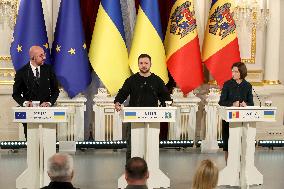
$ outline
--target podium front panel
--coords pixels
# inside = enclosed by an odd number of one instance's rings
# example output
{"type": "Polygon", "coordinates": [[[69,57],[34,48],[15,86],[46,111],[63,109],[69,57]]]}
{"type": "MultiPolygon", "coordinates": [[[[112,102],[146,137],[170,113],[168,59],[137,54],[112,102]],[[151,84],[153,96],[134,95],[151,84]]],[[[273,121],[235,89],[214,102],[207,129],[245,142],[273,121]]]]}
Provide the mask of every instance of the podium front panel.
{"type": "Polygon", "coordinates": [[[122,122],[175,122],[176,116],[176,112],[177,108],[175,107],[124,107],[121,112],[121,116],[122,122]]]}
{"type": "Polygon", "coordinates": [[[13,122],[26,123],[54,123],[67,122],[67,112],[68,108],[66,107],[13,107],[13,112],[14,118],[13,122]]]}
{"type": "Polygon", "coordinates": [[[223,119],[228,122],[272,122],[276,121],[276,112],[277,108],[275,107],[260,107],[256,106],[238,107],[223,107],[221,106],[219,110],[221,112],[219,112],[222,118],[223,119]]]}

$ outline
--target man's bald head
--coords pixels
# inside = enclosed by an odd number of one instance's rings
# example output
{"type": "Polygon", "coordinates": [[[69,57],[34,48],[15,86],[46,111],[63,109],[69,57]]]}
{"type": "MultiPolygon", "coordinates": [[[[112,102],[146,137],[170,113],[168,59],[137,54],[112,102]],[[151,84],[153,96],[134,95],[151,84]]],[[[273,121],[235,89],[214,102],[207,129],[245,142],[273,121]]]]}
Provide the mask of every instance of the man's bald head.
{"type": "Polygon", "coordinates": [[[38,46],[32,46],[29,51],[30,60],[33,65],[36,66],[41,66],[44,62],[46,58],[45,52],[44,51],[42,47],[38,46]]]}
{"type": "Polygon", "coordinates": [[[64,182],[71,182],[71,181],[73,177],[73,160],[71,156],[67,154],[56,153],[51,157],[49,158],[48,163],[48,174],[51,180],[51,181],[64,182]]]}

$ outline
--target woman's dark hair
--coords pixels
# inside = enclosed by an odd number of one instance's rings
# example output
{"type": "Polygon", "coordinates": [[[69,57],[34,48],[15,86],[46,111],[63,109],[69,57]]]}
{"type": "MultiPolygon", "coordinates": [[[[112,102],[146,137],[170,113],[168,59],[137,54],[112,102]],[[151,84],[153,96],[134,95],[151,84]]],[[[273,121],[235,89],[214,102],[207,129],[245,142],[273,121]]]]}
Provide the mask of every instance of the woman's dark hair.
{"type": "Polygon", "coordinates": [[[232,69],[234,68],[232,67],[237,67],[239,72],[240,72],[240,77],[241,79],[245,79],[245,78],[247,75],[247,69],[245,64],[241,62],[237,62],[233,64],[231,68],[232,69]]]}

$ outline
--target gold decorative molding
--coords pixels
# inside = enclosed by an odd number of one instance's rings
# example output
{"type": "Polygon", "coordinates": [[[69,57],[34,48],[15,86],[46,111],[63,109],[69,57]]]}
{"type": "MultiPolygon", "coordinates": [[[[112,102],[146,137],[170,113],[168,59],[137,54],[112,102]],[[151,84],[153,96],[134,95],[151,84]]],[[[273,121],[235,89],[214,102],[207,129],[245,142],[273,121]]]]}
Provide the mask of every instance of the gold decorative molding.
{"type": "Polygon", "coordinates": [[[15,72],[14,68],[0,68],[0,76],[5,78],[2,80],[0,80],[0,85],[13,85],[14,81],[15,72]]]}
{"type": "Polygon", "coordinates": [[[263,80],[263,83],[266,85],[278,85],[282,83],[278,80],[263,80]]]}
{"type": "Polygon", "coordinates": [[[0,85],[13,85],[14,84],[14,80],[2,80],[4,81],[0,81],[0,85]]]}
{"type": "Polygon", "coordinates": [[[248,81],[254,86],[262,86],[264,85],[263,80],[263,70],[248,70],[247,73],[247,78],[246,76],[247,81],[248,81]]]}
{"type": "Polygon", "coordinates": [[[255,62],[256,50],[256,27],[255,25],[252,29],[251,44],[251,57],[249,58],[243,58],[240,60],[244,63],[251,64],[255,64],[256,60],[255,62]]]}
{"type": "Polygon", "coordinates": [[[211,80],[207,82],[209,83],[207,84],[212,85],[217,85],[217,81],[215,80],[211,80]]]}
{"type": "Polygon", "coordinates": [[[0,61],[11,61],[11,56],[0,56],[0,61]]]}
{"type": "Polygon", "coordinates": [[[264,83],[262,82],[251,82],[249,83],[253,86],[264,86],[264,83]]]}
{"type": "MultiPolygon", "coordinates": [[[[15,26],[18,14],[19,6],[19,1],[21,0],[1,0],[5,3],[9,2],[10,4],[11,2],[12,7],[14,12],[17,12],[13,15],[14,17],[14,26],[15,26]]],[[[10,61],[12,60],[10,55],[0,55],[0,61],[10,61]]],[[[13,41],[13,35],[14,29],[12,29],[12,39],[11,44],[13,41]]]]}
{"type": "Polygon", "coordinates": [[[249,70],[246,72],[251,73],[263,73],[263,70],[249,70]]]}

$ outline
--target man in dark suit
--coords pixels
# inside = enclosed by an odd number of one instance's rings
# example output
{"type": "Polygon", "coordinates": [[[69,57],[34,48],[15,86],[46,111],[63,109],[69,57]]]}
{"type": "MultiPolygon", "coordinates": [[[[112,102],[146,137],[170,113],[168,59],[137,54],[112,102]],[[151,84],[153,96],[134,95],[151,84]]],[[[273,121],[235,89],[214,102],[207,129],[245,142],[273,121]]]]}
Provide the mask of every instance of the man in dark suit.
{"type": "MultiPolygon", "coordinates": [[[[17,71],[15,76],[13,89],[13,93],[12,95],[14,99],[20,106],[29,107],[33,107],[33,101],[41,101],[39,106],[44,107],[48,107],[53,105],[56,101],[58,97],[59,93],[58,84],[54,73],[52,70],[51,66],[44,64],[46,57],[43,49],[39,46],[31,46],[29,53],[30,58],[30,62],[17,71]]],[[[26,132],[26,124],[24,124],[25,136],[27,139],[26,132]]]]}
{"type": "Polygon", "coordinates": [[[73,165],[73,160],[71,156],[67,154],[66,154],[57,153],[48,159],[48,172],[47,170],[48,176],[49,176],[51,181],[48,186],[43,187],[42,189],[75,189],[72,184],[71,182],[74,174],[73,165]]]}

